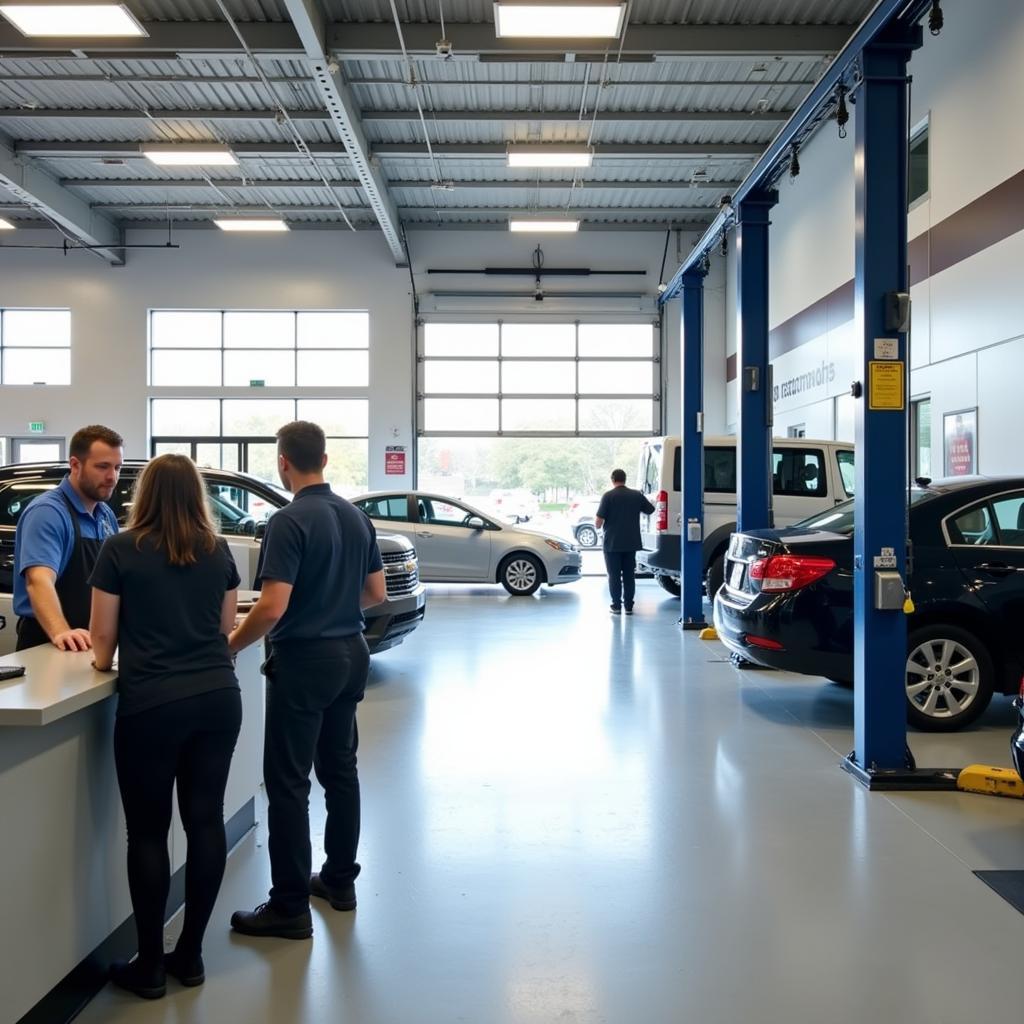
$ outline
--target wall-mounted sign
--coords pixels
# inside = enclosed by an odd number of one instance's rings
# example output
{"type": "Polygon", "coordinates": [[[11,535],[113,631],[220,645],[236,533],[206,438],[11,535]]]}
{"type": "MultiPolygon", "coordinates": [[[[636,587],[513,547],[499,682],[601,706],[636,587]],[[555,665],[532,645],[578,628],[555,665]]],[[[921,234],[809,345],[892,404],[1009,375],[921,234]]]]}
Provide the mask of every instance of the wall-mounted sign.
{"type": "Polygon", "coordinates": [[[265,387],[265,379],[250,379],[249,384],[250,387],[265,387]]]}
{"type": "Polygon", "coordinates": [[[404,445],[393,445],[391,446],[386,446],[385,455],[385,471],[386,475],[404,475],[406,471],[406,450],[404,445]]]}
{"type": "Polygon", "coordinates": [[[40,434],[45,433],[45,421],[31,421],[28,425],[29,433],[40,434]]]}
{"type": "Polygon", "coordinates": [[[898,361],[894,362],[873,360],[869,362],[869,376],[868,409],[873,410],[903,410],[905,405],[904,363],[898,361]]]}
{"type": "Polygon", "coordinates": [[[964,476],[974,474],[977,470],[977,408],[955,412],[946,413],[943,418],[944,449],[945,457],[944,467],[946,476],[964,476]]]}

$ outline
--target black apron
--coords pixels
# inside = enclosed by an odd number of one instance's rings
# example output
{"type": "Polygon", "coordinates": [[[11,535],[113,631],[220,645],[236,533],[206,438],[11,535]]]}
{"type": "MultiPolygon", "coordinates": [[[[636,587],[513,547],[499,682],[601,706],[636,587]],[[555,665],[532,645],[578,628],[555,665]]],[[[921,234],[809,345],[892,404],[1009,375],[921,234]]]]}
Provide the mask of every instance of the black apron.
{"type": "MultiPolygon", "coordinates": [[[[74,532],[74,546],[69,560],[63,572],[56,581],[56,591],[63,614],[70,628],[88,628],[91,614],[91,588],[88,581],[97,560],[104,539],[82,538],[77,509],[63,492],[62,497],[68,507],[74,532]]],[[[17,636],[16,651],[52,642],[35,617],[20,617],[17,623],[17,636]]]]}

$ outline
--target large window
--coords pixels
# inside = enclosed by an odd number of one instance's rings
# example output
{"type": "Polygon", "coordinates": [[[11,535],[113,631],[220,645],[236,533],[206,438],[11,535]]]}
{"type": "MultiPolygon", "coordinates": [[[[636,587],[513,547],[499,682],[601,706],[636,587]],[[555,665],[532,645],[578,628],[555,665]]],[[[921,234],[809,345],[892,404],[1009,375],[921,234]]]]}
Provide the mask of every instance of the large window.
{"type": "Polygon", "coordinates": [[[189,455],[200,465],[242,471],[272,483],[277,483],[276,454],[276,432],[280,426],[295,419],[310,420],[319,424],[326,433],[328,462],[324,475],[338,493],[349,495],[367,489],[369,403],[367,399],[225,398],[153,398],[150,407],[151,454],[156,455],[171,452],[189,455]]]}
{"type": "Polygon", "coordinates": [[[656,333],[652,324],[522,323],[493,322],[472,324],[427,323],[421,332],[418,422],[420,436],[649,436],[660,431],[659,356],[656,333]]]}
{"type": "Polygon", "coordinates": [[[367,311],[253,311],[153,310],[150,314],[150,384],[155,387],[367,387],[369,383],[369,317],[367,311]]]}
{"type": "Polygon", "coordinates": [[[921,477],[931,477],[931,408],[930,397],[911,402],[911,423],[912,445],[911,457],[912,465],[912,475],[915,479],[921,477]]]}
{"type": "Polygon", "coordinates": [[[7,385],[69,385],[71,381],[70,353],[71,347],[71,311],[64,309],[2,309],[0,313],[0,383],[7,385]]]}
{"type": "Polygon", "coordinates": [[[909,142],[908,187],[908,202],[911,206],[929,194],[929,122],[927,120],[912,132],[909,142]]]}

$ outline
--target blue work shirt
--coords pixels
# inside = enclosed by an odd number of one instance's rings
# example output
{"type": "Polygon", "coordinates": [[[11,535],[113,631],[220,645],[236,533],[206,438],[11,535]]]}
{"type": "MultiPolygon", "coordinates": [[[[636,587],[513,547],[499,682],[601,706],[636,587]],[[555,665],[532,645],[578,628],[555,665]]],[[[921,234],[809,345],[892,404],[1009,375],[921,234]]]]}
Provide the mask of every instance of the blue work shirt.
{"type": "Polygon", "coordinates": [[[373,524],[363,512],[332,492],[327,483],[306,486],[297,493],[291,503],[278,511],[269,519],[261,553],[260,580],[285,582],[293,587],[287,610],[269,634],[272,642],[345,638],[361,633],[364,626],[360,600],[367,575],[383,569],[373,524]]]}
{"type": "Polygon", "coordinates": [[[75,533],[70,511],[62,495],[66,496],[76,510],[81,536],[85,539],[104,539],[118,533],[118,523],[113,511],[106,503],[98,502],[92,514],[86,511],[81,499],[71,485],[69,477],[65,476],[57,488],[39,495],[30,502],[18,521],[15,537],[14,612],[18,617],[33,617],[34,613],[28,596],[24,573],[29,567],[42,566],[51,568],[59,579],[68,565],[75,543],[75,533]]]}

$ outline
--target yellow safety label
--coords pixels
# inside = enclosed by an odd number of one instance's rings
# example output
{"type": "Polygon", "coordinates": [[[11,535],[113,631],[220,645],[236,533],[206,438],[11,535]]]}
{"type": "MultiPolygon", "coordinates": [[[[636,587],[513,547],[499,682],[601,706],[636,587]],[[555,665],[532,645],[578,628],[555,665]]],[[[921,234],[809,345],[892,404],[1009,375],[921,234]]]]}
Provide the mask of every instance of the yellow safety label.
{"type": "Polygon", "coordinates": [[[869,361],[869,410],[904,410],[905,404],[904,363],[897,361],[869,361]]]}

